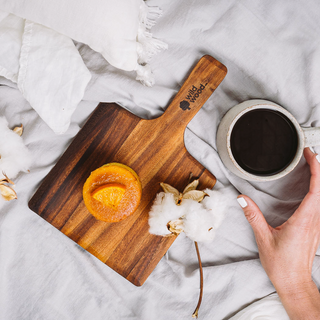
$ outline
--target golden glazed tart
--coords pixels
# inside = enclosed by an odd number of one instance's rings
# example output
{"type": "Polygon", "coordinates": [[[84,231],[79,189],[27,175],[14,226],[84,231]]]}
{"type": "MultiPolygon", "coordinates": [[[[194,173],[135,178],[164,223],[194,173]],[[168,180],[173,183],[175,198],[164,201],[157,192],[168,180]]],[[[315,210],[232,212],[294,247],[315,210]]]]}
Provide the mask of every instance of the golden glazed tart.
{"type": "Polygon", "coordinates": [[[88,210],[96,219],[108,222],[118,222],[126,218],[134,213],[138,207],[141,199],[142,189],[139,177],[133,169],[121,163],[109,163],[93,171],[86,181],[83,187],[83,196],[84,202],[88,210]]]}

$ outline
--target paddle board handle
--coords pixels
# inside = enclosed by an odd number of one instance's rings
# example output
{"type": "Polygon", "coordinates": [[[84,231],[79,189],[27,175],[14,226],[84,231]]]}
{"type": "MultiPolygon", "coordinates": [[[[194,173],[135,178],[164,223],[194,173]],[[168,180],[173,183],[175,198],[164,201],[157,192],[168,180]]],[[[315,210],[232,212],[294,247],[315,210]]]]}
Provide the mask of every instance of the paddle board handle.
{"type": "Polygon", "coordinates": [[[190,121],[200,109],[219,85],[224,78],[227,72],[227,68],[218,61],[209,55],[206,55],[201,58],[193,69],[175,97],[170,104],[162,116],[164,118],[168,121],[172,121],[175,125],[179,125],[185,128],[190,121]]]}

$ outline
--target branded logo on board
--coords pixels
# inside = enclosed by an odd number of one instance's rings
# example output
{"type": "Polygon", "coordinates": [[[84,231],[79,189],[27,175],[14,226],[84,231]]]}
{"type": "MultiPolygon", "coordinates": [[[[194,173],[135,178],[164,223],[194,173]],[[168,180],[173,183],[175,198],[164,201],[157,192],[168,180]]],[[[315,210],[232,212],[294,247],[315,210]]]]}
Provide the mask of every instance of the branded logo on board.
{"type": "Polygon", "coordinates": [[[187,101],[184,100],[180,102],[180,108],[185,111],[186,110],[191,110],[190,105],[191,104],[187,101]]]}
{"type": "Polygon", "coordinates": [[[206,85],[200,84],[199,88],[198,88],[194,85],[190,88],[184,100],[180,102],[180,107],[183,111],[190,110],[191,110],[190,105],[190,103],[193,103],[198,99],[202,92],[205,88],[207,84],[208,83],[204,84],[206,85]]]}

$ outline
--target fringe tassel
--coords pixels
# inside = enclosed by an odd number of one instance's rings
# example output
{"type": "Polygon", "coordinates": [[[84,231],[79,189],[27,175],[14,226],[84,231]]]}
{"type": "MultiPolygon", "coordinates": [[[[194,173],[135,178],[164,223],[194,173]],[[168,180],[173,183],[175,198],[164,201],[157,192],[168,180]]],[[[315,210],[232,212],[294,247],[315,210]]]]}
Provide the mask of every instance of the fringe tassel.
{"type": "Polygon", "coordinates": [[[156,24],[156,19],[158,19],[162,14],[162,10],[158,7],[151,7],[147,5],[146,4],[143,0],[140,6],[140,21],[145,27],[149,29],[156,24]]]}
{"type": "Polygon", "coordinates": [[[147,6],[143,0],[142,0],[140,7],[140,22],[138,30],[137,41],[137,50],[138,58],[137,77],[136,79],[141,81],[144,85],[151,86],[154,84],[154,80],[150,66],[147,64],[153,56],[159,52],[168,48],[167,44],[157,39],[153,38],[151,33],[149,29],[156,24],[156,19],[160,17],[162,13],[161,9],[157,7],[151,7],[147,6]]]}
{"type": "Polygon", "coordinates": [[[137,74],[136,80],[140,81],[143,85],[150,87],[152,87],[153,86],[155,82],[154,78],[150,65],[146,64],[147,65],[138,65],[136,72],[137,74]]]}

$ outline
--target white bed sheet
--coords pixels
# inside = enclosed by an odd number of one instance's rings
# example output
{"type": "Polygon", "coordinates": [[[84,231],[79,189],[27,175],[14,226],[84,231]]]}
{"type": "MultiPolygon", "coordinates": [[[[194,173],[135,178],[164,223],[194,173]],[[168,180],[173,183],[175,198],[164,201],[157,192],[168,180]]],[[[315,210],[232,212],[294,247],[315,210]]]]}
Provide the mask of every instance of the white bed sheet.
{"type": "MultiPolygon", "coordinates": [[[[153,88],[145,87],[135,80],[135,74],[117,70],[104,61],[101,56],[82,44],[76,44],[92,76],[83,100],[75,111],[69,130],[58,137],[43,122],[10,81],[0,78],[0,115],[5,115],[12,127],[23,122],[25,128],[24,141],[35,157],[29,174],[21,174],[15,182],[19,199],[5,204],[0,210],[0,319],[43,319],[47,320],[66,319],[189,319],[196,305],[199,291],[199,272],[193,242],[181,234],[142,287],[136,287],[78,246],[26,207],[28,201],[82,126],[99,101],[116,102],[141,117],[150,118],[160,115],[177,92],[194,64],[205,54],[210,54],[228,67],[226,78],[189,125],[185,133],[185,140],[188,151],[216,176],[220,185],[233,185],[236,191],[229,196],[235,204],[228,214],[212,243],[199,245],[204,267],[204,295],[198,319],[227,319],[251,303],[275,291],[259,262],[257,248],[252,231],[235,199],[237,192],[245,193],[256,201],[272,226],[280,225],[291,215],[308,190],[309,170],[303,158],[293,173],[278,181],[265,183],[250,183],[236,177],[224,168],[216,151],[216,131],[223,114],[235,104],[251,98],[260,98],[273,101],[287,108],[303,126],[320,126],[320,3],[315,0],[304,2],[298,0],[268,1],[241,0],[235,1],[151,0],[148,5],[159,5],[164,13],[152,30],[154,36],[168,43],[169,49],[155,56],[152,63],[156,84],[153,88]]],[[[313,269],[314,281],[320,286],[320,251],[318,250],[313,269]]]]}

